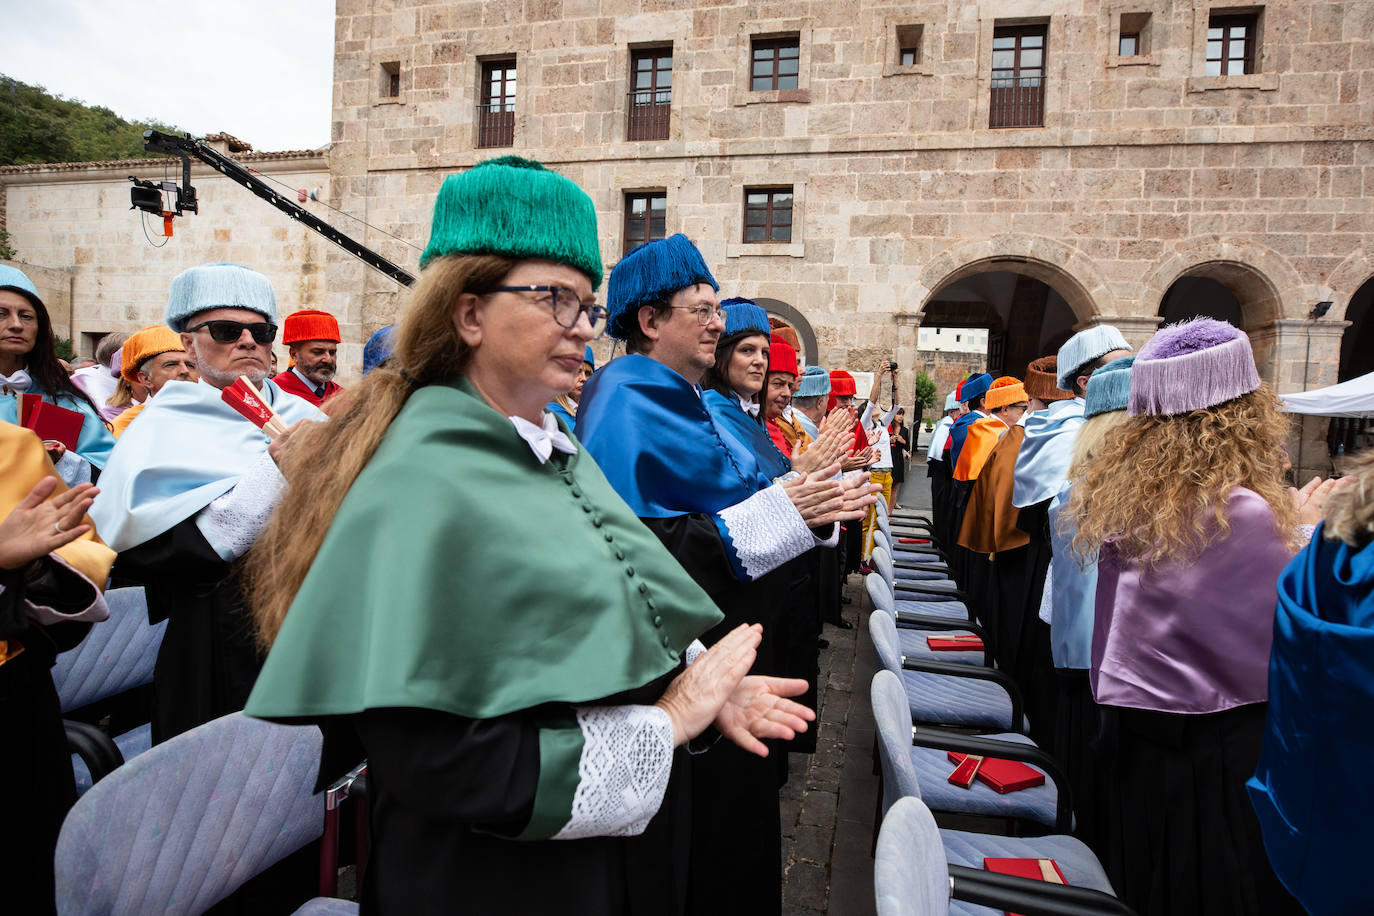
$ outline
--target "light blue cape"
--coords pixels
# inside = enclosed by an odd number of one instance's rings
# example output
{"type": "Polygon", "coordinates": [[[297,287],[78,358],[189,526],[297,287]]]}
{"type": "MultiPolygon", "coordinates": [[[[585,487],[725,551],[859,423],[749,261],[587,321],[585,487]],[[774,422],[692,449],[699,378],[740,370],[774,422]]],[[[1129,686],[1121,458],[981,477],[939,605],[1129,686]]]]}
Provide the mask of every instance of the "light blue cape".
{"type": "MultiPolygon", "coordinates": [[[[174,381],[166,383],[119,439],[99,480],[100,493],[89,511],[101,539],[118,552],[144,543],[189,518],[235,486],[240,476],[258,460],[271,442],[263,432],[222,400],[220,390],[206,383],[174,381]]],[[[261,397],[288,425],[303,419],[323,420],[325,415],[314,406],[264,380],[261,397]]]]}
{"type": "Polygon", "coordinates": [[[1013,505],[1019,508],[1032,506],[1054,497],[1064,483],[1072,457],[1078,431],[1084,423],[1084,401],[1074,398],[1052,403],[1046,410],[1030,414],[1025,423],[1025,437],[1018,455],[1014,474],[1013,505]]]}

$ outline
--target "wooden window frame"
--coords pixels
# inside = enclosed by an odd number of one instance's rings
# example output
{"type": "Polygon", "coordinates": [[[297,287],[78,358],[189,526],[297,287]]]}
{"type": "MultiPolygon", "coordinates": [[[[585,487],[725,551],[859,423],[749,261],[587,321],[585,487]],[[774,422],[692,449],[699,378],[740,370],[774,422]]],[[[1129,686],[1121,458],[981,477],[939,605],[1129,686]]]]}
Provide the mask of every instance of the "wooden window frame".
{"type": "Polygon", "coordinates": [[[480,60],[478,120],[478,133],[476,147],[481,148],[494,148],[513,147],[518,85],[517,78],[517,58],[513,56],[480,60]],[[492,94],[495,73],[499,68],[502,72],[499,82],[501,89],[500,96],[492,94]]]}
{"type": "Polygon", "coordinates": [[[1141,55],[1141,37],[1139,32],[1121,32],[1118,37],[1118,56],[1125,58],[1129,58],[1136,57],[1141,55]],[[1126,53],[1124,49],[1124,45],[1128,40],[1133,44],[1130,53],[1126,53]]]}
{"type": "Polygon", "coordinates": [[[667,194],[666,190],[630,191],[624,192],[624,219],[622,225],[622,254],[628,254],[635,248],[649,241],[666,237],[667,194]],[[663,232],[655,237],[653,233],[653,205],[656,200],[662,202],[664,226],[663,232]],[[644,216],[640,217],[633,216],[633,203],[638,200],[643,200],[645,204],[644,216]],[[637,226],[642,226],[643,230],[640,236],[632,237],[631,229],[637,226]]]}
{"type": "Polygon", "coordinates": [[[790,244],[794,237],[794,215],[796,203],[796,197],[793,186],[745,187],[743,199],[743,222],[741,236],[742,242],[747,245],[760,244],[790,244]],[[750,213],[763,211],[764,220],[761,226],[764,235],[763,239],[749,239],[750,221],[750,213]],[[774,214],[785,209],[788,215],[786,224],[787,238],[775,238],[775,230],[783,228],[783,223],[774,221],[774,214]],[[762,207],[750,203],[749,196],[763,194],[768,197],[762,207]],[[786,194],[790,198],[786,207],[775,206],[775,195],[786,194]]]}
{"type": "Polygon", "coordinates": [[[998,39],[1014,38],[1012,66],[990,69],[989,129],[1044,127],[1049,28],[1048,22],[1022,25],[995,26],[993,32],[992,62],[996,61],[998,53],[1007,50],[996,48],[998,39]],[[1024,69],[1038,71],[1039,75],[1035,77],[1023,76],[1022,53],[1028,50],[1040,50],[1040,64],[1024,69]],[[1023,46],[1023,39],[1037,36],[1041,39],[1039,48],[1023,46]],[[1037,78],[1039,85],[1023,86],[1022,81],[1037,78]],[[999,81],[1010,80],[1011,86],[998,86],[999,81]],[[1009,77],[996,75],[1004,72],[1011,73],[1009,77]]]}
{"type": "Polygon", "coordinates": [[[672,45],[632,49],[630,54],[629,87],[627,95],[627,141],[666,140],[670,138],[671,122],[672,79],[674,58],[672,45]],[[650,84],[646,89],[637,87],[640,61],[651,60],[655,64],[649,68],[650,84]],[[666,57],[668,80],[665,86],[659,86],[660,76],[665,70],[660,64],[666,57]]]}
{"type": "Polygon", "coordinates": [[[800,86],[801,60],[801,48],[800,35],[751,39],[748,76],[750,91],[757,92],[797,90],[800,86]],[[771,50],[771,74],[765,77],[756,76],[755,66],[759,61],[758,53],[762,51],[771,50]],[[797,72],[792,74],[779,74],[781,61],[791,59],[796,61],[797,72]],[[782,57],[782,50],[796,51],[793,57],[782,57]],[[778,85],[784,79],[792,79],[792,85],[787,86],[778,85]],[[765,86],[758,85],[758,79],[769,79],[769,84],[765,86]]]}
{"type": "Polygon", "coordinates": [[[1259,15],[1251,12],[1239,13],[1212,14],[1208,17],[1204,56],[1204,74],[1208,76],[1233,76],[1253,74],[1257,72],[1259,15]],[[1241,60],[1243,69],[1240,74],[1230,72],[1226,65],[1232,60],[1241,60]],[[1231,29],[1238,26],[1245,27],[1245,36],[1240,39],[1233,38],[1229,33],[1231,29]],[[1214,59],[1211,55],[1213,42],[1220,40],[1220,57],[1214,59]],[[1240,58],[1232,56],[1232,47],[1239,42],[1242,46],[1240,58]],[[1222,29],[1221,39],[1213,39],[1210,32],[1214,29],[1222,29]],[[1219,73],[1211,73],[1207,70],[1214,61],[1218,64],[1219,73]]]}

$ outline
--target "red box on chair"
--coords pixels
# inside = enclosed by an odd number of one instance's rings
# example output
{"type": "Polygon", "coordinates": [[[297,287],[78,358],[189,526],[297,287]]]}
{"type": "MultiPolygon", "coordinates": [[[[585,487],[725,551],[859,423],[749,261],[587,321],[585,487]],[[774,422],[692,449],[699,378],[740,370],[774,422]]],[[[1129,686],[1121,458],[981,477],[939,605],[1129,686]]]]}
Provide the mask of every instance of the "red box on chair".
{"type": "MultiPolygon", "coordinates": [[[[1045,775],[1023,763],[999,758],[986,757],[977,773],[977,778],[999,794],[1005,794],[1039,786],[1045,784],[1045,775]]],[[[966,755],[959,752],[949,751],[946,757],[953,763],[962,764],[966,755]]]]}
{"type": "MultiPolygon", "coordinates": [[[[991,872],[1067,885],[1068,883],[1058,865],[1052,858],[984,858],[984,868],[991,872]]],[[[1009,916],[1021,916],[1010,911],[1004,911],[1009,916]]]]}
{"type": "Polygon", "coordinates": [[[928,647],[931,651],[980,651],[984,649],[984,644],[981,638],[973,634],[940,636],[926,636],[928,647]]]}

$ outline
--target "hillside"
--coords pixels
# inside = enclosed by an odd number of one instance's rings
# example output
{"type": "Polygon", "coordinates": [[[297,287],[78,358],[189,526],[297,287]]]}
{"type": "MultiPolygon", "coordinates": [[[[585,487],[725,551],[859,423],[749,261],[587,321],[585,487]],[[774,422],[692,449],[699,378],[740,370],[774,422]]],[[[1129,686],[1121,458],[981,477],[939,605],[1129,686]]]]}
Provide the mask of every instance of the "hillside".
{"type": "Polygon", "coordinates": [[[128,122],[107,108],[87,105],[79,101],[51,95],[41,87],[30,85],[0,74],[0,166],[37,163],[95,161],[144,157],[142,132],[150,127],[171,132],[177,128],[153,122],[128,122]]]}

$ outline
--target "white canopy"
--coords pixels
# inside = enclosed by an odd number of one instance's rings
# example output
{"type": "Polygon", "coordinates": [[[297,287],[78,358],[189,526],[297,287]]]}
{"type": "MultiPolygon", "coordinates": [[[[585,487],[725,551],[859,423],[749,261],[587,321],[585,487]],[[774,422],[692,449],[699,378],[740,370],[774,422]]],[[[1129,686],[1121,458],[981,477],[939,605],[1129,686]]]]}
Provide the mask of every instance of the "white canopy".
{"type": "Polygon", "coordinates": [[[1325,416],[1374,417],[1374,373],[1370,373],[1332,386],[1305,392],[1280,395],[1286,410],[1296,413],[1325,416]]]}

